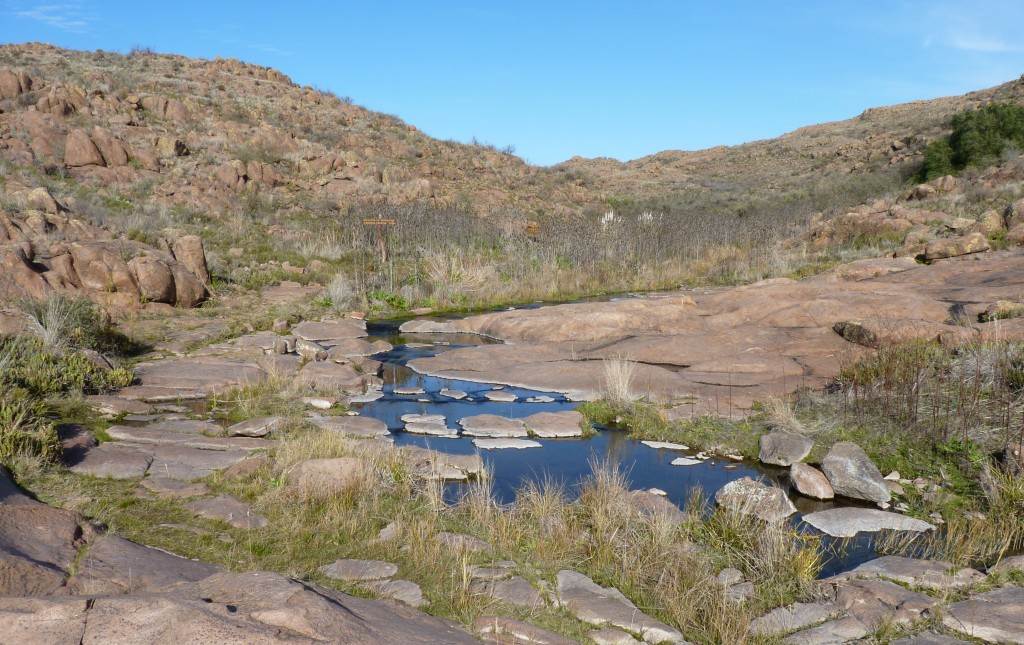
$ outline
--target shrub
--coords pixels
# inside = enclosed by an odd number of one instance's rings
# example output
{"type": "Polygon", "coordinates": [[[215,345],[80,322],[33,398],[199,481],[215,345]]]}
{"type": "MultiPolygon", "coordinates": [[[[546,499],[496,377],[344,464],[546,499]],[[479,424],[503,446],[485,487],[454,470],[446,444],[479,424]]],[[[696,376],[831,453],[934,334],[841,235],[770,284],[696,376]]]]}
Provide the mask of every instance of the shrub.
{"type": "Polygon", "coordinates": [[[985,166],[997,162],[1008,147],[1019,148],[1024,147],[1024,107],[1006,103],[991,103],[979,109],[962,112],[953,116],[951,120],[952,132],[949,137],[930,143],[925,152],[925,160],[918,178],[925,181],[973,166],[985,166]]]}
{"type": "Polygon", "coordinates": [[[25,457],[37,457],[47,461],[52,461],[59,457],[61,449],[59,439],[53,424],[41,417],[39,403],[22,389],[14,389],[0,400],[0,462],[9,463],[16,458],[25,457]]]}

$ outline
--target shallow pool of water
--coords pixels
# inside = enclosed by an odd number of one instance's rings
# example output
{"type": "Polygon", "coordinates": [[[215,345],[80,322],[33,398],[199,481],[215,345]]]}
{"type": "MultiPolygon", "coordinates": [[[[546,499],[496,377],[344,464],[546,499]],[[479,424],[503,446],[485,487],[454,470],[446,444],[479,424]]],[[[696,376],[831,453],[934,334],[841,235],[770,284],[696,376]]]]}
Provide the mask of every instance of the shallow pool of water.
{"type": "MultiPolygon", "coordinates": [[[[570,500],[578,494],[579,483],[591,474],[595,463],[606,462],[621,470],[631,490],[661,488],[672,502],[684,508],[697,489],[707,501],[726,483],[744,477],[760,478],[787,491],[799,511],[792,519],[794,527],[814,532],[800,522],[804,514],[851,503],[820,502],[796,494],[789,489],[788,469],[767,467],[748,460],[741,463],[713,458],[692,466],[673,466],[670,461],[680,456],[692,456],[696,452],[649,448],[620,430],[596,427],[594,436],[574,439],[537,439],[541,448],[490,450],[479,451],[488,469],[493,496],[502,503],[513,503],[517,492],[526,482],[552,481],[563,485],[570,500]]],[[[457,421],[469,415],[492,414],[518,419],[540,412],[557,412],[573,409],[578,405],[559,394],[421,375],[406,366],[409,360],[456,348],[495,342],[478,336],[463,334],[400,334],[398,320],[369,323],[370,340],[385,340],[396,347],[391,351],[373,357],[382,362],[383,397],[372,402],[352,406],[361,414],[383,420],[393,433],[395,445],[414,445],[452,454],[470,454],[478,451],[470,437],[442,438],[404,432],[401,416],[409,413],[445,415],[449,427],[458,428],[457,421]],[[514,402],[493,402],[483,396],[494,388],[513,393],[519,398],[514,402]],[[439,394],[442,389],[463,390],[468,397],[458,401],[439,394]],[[394,388],[419,387],[426,393],[418,395],[395,395],[394,388]],[[528,403],[525,399],[540,395],[550,396],[555,400],[548,403],[528,403]]],[[[832,556],[820,575],[824,577],[850,569],[875,556],[870,535],[862,534],[853,540],[840,541],[823,538],[826,554],[841,550],[840,556],[832,556]]],[[[465,484],[446,485],[446,499],[454,502],[465,491],[465,484]]]]}

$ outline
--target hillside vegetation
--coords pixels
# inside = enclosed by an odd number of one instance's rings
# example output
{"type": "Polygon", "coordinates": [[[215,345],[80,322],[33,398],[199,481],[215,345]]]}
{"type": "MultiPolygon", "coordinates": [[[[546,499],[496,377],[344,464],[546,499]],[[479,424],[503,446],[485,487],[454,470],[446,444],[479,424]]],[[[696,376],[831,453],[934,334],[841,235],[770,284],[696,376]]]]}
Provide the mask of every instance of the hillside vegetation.
{"type": "MultiPolygon", "coordinates": [[[[153,301],[191,307],[206,296],[176,262],[205,284],[215,298],[236,289],[257,289],[284,279],[324,285],[323,307],[402,311],[421,307],[446,309],[688,284],[737,284],[768,277],[808,275],[840,262],[911,246],[901,231],[875,230],[842,236],[816,234],[823,224],[857,210],[888,209],[904,197],[910,177],[977,163],[922,164],[966,118],[952,116],[991,103],[1016,107],[1024,95],[1020,80],[964,96],[868,110],[853,120],[807,127],[776,139],[694,152],[668,151],[626,163],[576,158],[550,168],[529,166],[506,149],[432,139],[396,117],[373,112],[326,91],[296,85],[278,71],[230,60],[201,60],[151,53],[74,52],[38,44],[0,46],[0,208],[10,220],[7,237],[32,253],[3,261],[30,273],[49,268],[48,283],[26,275],[0,287],[8,298],[40,294],[50,288],[98,290],[122,312],[153,301]],[[83,234],[110,269],[88,279],[66,268],[87,262],[64,244],[83,234]],[[153,274],[151,255],[175,281],[148,290],[140,284],[153,274]],[[36,212],[47,213],[42,229],[29,221],[36,212]],[[201,240],[206,258],[197,261],[196,240],[201,240]],[[394,223],[367,226],[363,220],[378,218],[394,223]]],[[[1015,153],[1002,149],[1004,174],[979,181],[972,177],[933,210],[975,219],[989,208],[1005,208],[1015,197],[1015,153]]]]}

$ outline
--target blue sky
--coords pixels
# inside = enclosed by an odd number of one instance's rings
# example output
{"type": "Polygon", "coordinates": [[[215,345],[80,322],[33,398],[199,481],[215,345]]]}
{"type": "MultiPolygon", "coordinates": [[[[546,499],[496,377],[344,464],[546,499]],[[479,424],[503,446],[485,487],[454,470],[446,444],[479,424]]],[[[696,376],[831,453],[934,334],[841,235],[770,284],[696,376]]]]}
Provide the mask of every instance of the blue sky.
{"type": "Polygon", "coordinates": [[[472,1],[306,2],[122,2],[0,0],[0,42],[40,41],[75,49],[128,52],[136,46],[201,58],[232,57],[280,69],[297,82],[336,92],[370,109],[394,114],[434,137],[511,146],[530,162],[548,166],[576,155],[630,160],[666,149],[698,149],[774,137],[802,126],[852,117],[867,108],[982,89],[1024,75],[1024,41],[1018,36],[1024,15],[1022,0],[842,1],[661,1],[472,1]]]}

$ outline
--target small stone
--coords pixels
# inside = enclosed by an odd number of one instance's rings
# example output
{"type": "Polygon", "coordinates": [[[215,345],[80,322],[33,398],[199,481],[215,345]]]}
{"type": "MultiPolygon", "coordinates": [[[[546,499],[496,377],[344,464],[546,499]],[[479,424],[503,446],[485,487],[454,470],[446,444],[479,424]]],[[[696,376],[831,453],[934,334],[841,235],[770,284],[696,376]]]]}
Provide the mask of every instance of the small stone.
{"type": "Polygon", "coordinates": [[[747,601],[755,592],[755,587],[753,583],[749,582],[743,582],[731,586],[726,589],[726,596],[729,601],[737,603],[742,603],[747,601]]]}
{"type": "Polygon", "coordinates": [[[377,540],[381,542],[386,542],[394,540],[398,534],[398,527],[396,522],[391,522],[381,529],[378,534],[377,540]]]}
{"type": "Polygon", "coordinates": [[[303,398],[303,402],[313,408],[324,410],[330,409],[335,403],[334,399],[323,397],[307,397],[303,398]]]}
{"type": "Polygon", "coordinates": [[[882,479],[889,481],[899,481],[901,478],[899,471],[892,471],[882,479]]]}
{"type": "Polygon", "coordinates": [[[667,492],[661,489],[657,488],[651,488],[647,490],[648,493],[662,497],[667,497],[667,492]]]}
{"type": "Polygon", "coordinates": [[[728,587],[742,582],[744,579],[742,572],[732,567],[721,570],[717,577],[718,584],[724,587],[728,587]]]}
{"type": "Polygon", "coordinates": [[[269,417],[260,417],[237,423],[227,428],[227,435],[234,437],[242,436],[249,437],[265,437],[284,423],[283,417],[271,416],[269,417]]]}
{"type": "Polygon", "coordinates": [[[276,333],[283,333],[289,330],[289,321],[285,318],[278,318],[273,321],[272,326],[272,331],[276,333]]]}

